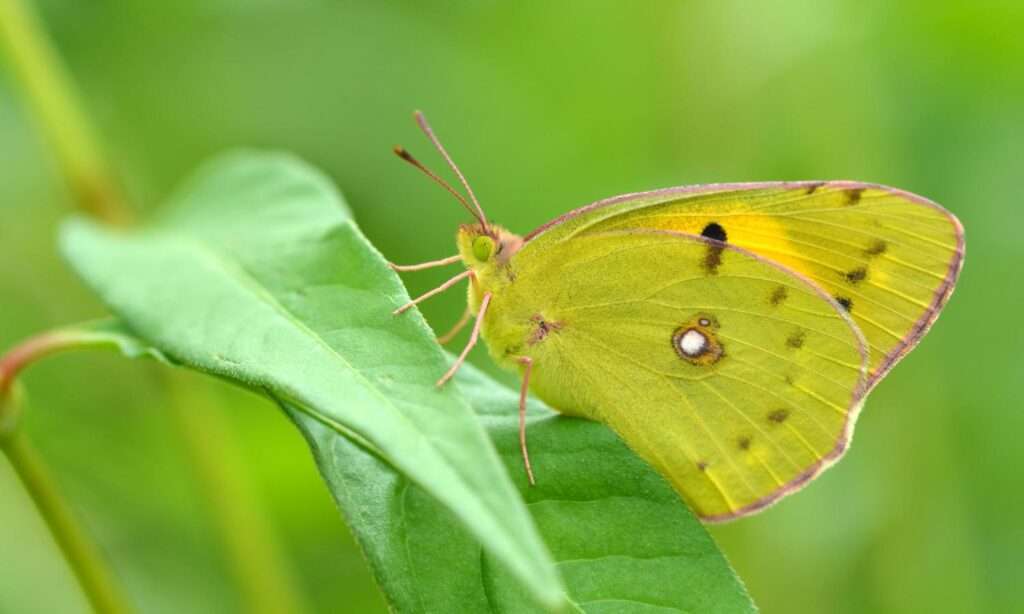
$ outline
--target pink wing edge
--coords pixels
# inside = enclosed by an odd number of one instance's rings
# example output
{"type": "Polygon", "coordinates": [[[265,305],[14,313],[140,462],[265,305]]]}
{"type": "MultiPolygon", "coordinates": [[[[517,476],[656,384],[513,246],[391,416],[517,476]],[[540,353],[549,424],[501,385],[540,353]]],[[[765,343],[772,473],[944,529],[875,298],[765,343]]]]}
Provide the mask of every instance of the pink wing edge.
{"type": "MultiPolygon", "coordinates": [[[[934,209],[946,217],[954,227],[957,245],[943,281],[933,295],[932,303],[901,343],[888,354],[874,374],[869,374],[853,392],[842,433],[831,451],[800,474],[765,497],[729,513],[700,517],[703,522],[711,524],[724,522],[747,516],[764,510],[788,495],[799,490],[814,478],[839,460],[849,448],[855,425],[867,395],[877,384],[920,340],[936,320],[941,310],[951,295],[963,265],[965,250],[964,229],[957,217],[938,204],[917,194],[879,184],[843,180],[839,181],[815,181],[724,183],[683,186],[625,194],[601,200],[570,211],[535,229],[524,237],[524,242],[528,242],[561,223],[594,210],[637,198],[777,188],[792,189],[819,187],[829,187],[841,190],[862,189],[878,189],[934,209]]],[[[869,356],[866,342],[859,328],[841,305],[818,284],[799,273],[763,257],[736,246],[725,244],[726,248],[734,250],[792,274],[810,287],[830,304],[854,331],[865,366],[869,356]]],[[[720,246],[720,242],[697,235],[673,231],[644,231],[684,236],[720,246]]]]}

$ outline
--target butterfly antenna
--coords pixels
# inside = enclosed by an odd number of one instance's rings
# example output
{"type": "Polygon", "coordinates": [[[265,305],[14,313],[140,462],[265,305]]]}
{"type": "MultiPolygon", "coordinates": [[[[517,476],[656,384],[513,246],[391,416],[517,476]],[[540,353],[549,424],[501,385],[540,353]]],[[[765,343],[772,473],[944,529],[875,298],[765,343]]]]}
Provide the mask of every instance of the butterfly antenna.
{"type": "Polygon", "coordinates": [[[476,209],[476,216],[486,232],[486,218],[480,205],[473,191],[465,177],[454,162],[437,137],[421,111],[415,111],[414,116],[421,129],[431,141],[450,167],[466,190],[472,202],[476,209]]]}
{"type": "Polygon", "coordinates": [[[400,146],[395,146],[393,150],[396,155],[416,168],[455,197],[472,216],[483,222],[469,202],[448,183],[412,156],[407,150],[400,146]]]}

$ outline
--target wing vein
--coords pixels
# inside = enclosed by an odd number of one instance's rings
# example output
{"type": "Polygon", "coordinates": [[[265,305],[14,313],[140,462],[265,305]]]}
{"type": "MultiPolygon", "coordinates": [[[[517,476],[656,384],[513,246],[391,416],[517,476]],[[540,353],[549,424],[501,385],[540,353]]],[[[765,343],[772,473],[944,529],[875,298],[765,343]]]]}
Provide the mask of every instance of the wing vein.
{"type": "MultiPolygon", "coordinates": [[[[753,496],[756,498],[757,492],[729,456],[725,452],[724,448],[693,406],[691,401],[679,391],[677,386],[673,385],[670,381],[666,381],[667,386],[682,398],[690,410],[696,421],[704,431],[712,444],[729,462],[736,473],[753,496]]],[[[608,346],[592,335],[577,328],[576,331],[589,340],[593,344],[612,354],[618,355],[646,371],[667,380],[671,376],[652,370],[646,365],[608,346]]],[[[691,458],[692,463],[696,460],[691,458]]]]}

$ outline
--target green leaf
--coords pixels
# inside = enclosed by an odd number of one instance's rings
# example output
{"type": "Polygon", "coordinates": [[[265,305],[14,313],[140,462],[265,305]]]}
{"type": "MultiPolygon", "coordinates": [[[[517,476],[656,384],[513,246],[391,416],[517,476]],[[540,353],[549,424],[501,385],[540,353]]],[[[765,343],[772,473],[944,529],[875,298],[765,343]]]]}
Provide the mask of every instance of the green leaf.
{"type": "Polygon", "coordinates": [[[466,365],[451,388],[437,392],[432,383],[448,363],[419,316],[393,319],[389,311],[407,297],[381,258],[345,218],[338,198],[320,177],[288,157],[250,155],[224,159],[201,174],[147,231],[118,235],[79,220],[67,226],[64,235],[65,253],[127,325],[106,324],[91,329],[97,343],[113,343],[130,355],[151,354],[246,384],[276,400],[303,431],[325,478],[395,610],[402,612],[492,611],[532,612],[538,600],[553,609],[565,602],[557,573],[514,488],[518,488],[579,612],[751,612],[755,608],[709,535],[667,484],[602,424],[558,416],[541,404],[531,402],[529,437],[538,486],[527,486],[518,445],[517,394],[466,365]],[[473,418],[455,387],[469,398],[480,419],[473,418]],[[482,436],[481,422],[500,452],[500,459],[482,436]],[[530,587],[535,600],[523,598],[522,586],[530,587]]]}
{"type": "MultiPolygon", "coordinates": [[[[531,458],[538,479],[535,488],[527,485],[518,443],[518,395],[468,366],[461,369],[456,381],[481,417],[524,497],[579,610],[589,613],[622,612],[674,612],[731,613],[756,611],[743,587],[705,529],[660,476],[634,454],[606,427],[595,422],[559,416],[539,402],[531,401],[528,432],[531,458]]],[[[530,612],[512,581],[449,514],[421,490],[380,461],[349,442],[342,441],[300,412],[291,412],[315,449],[328,479],[396,609],[402,612],[530,612]]]]}
{"type": "MultiPolygon", "coordinates": [[[[303,426],[321,429],[313,450],[337,499],[346,500],[337,488],[374,489],[373,482],[344,484],[333,474],[336,448],[354,445],[427,494],[425,498],[445,511],[542,605],[553,610],[566,605],[564,589],[548,552],[481,425],[453,385],[438,390],[433,383],[449,364],[418,312],[395,319],[390,311],[407,300],[407,293],[381,257],[352,224],[342,200],[323,176],[291,156],[241,153],[219,159],[201,170],[150,226],[134,232],[116,232],[82,219],[73,219],[62,228],[61,245],[69,262],[127,327],[173,362],[234,381],[269,395],[301,418],[303,426]]],[[[372,560],[376,543],[359,534],[372,560]]],[[[375,513],[390,517],[390,508],[375,513]]]]}
{"type": "MultiPolygon", "coordinates": [[[[527,486],[518,444],[518,395],[468,365],[461,370],[456,381],[476,409],[528,503],[531,512],[557,562],[577,609],[589,613],[614,612],[754,612],[749,597],[706,531],[661,477],[631,453],[609,429],[597,423],[557,415],[538,401],[531,401],[528,415],[531,456],[539,478],[536,487],[527,486]]],[[[518,587],[490,557],[482,556],[480,545],[445,508],[387,464],[302,411],[284,405],[312,445],[321,469],[397,612],[480,611],[531,611],[518,596],[518,587]]],[[[107,338],[122,347],[143,348],[143,343],[109,325],[107,338]]]]}

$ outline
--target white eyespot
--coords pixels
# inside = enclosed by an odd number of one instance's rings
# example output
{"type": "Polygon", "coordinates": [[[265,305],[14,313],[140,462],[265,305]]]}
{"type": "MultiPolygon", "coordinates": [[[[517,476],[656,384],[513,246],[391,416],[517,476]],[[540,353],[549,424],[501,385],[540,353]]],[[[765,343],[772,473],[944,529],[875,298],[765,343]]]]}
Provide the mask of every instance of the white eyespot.
{"type": "Polygon", "coordinates": [[[707,351],[708,345],[708,339],[703,333],[696,329],[690,329],[678,338],[678,346],[681,353],[686,356],[692,358],[700,356],[707,351]]]}
{"type": "Polygon", "coordinates": [[[702,326],[706,327],[711,325],[711,323],[709,319],[705,318],[701,318],[698,323],[702,326]]]}

